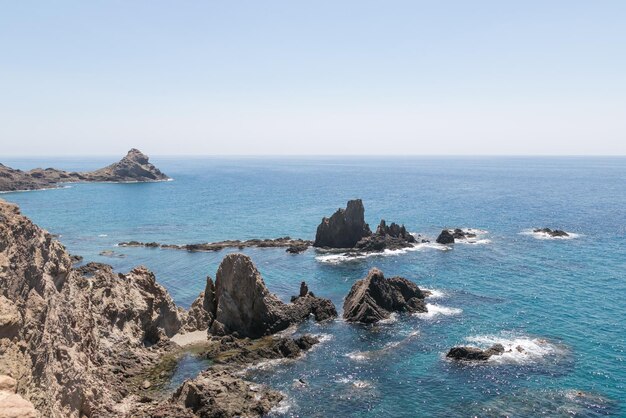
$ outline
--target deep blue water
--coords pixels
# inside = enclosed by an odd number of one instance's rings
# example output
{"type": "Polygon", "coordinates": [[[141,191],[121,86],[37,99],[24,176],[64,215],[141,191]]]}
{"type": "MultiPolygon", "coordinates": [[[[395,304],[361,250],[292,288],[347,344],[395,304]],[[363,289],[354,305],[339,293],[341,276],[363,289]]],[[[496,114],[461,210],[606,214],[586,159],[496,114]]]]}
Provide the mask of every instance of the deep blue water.
{"type": "MultiPolygon", "coordinates": [[[[399,274],[441,294],[429,300],[432,316],[398,316],[396,321],[371,328],[349,325],[340,320],[324,325],[305,323],[297,332],[324,334],[327,339],[303,359],[250,372],[249,379],[270,384],[286,394],[287,400],[277,415],[369,417],[462,416],[623,416],[626,412],[626,158],[347,158],[303,159],[238,158],[154,158],[153,162],[176,181],[150,184],[79,184],[56,190],[5,194],[0,197],[20,204],[24,214],[59,237],[71,252],[125,271],[140,263],[150,267],[179,304],[187,307],[202,289],[207,275],[213,276],[226,251],[217,253],[192,253],[170,250],[115,247],[116,243],[127,240],[154,241],[180,244],[231,239],[296,237],[313,239],[317,223],[352,198],[363,198],[368,223],[374,228],[380,219],[404,223],[410,231],[435,237],[442,227],[471,227],[488,231],[479,245],[457,244],[450,250],[431,245],[406,253],[348,261],[323,259],[312,249],[301,255],[289,255],[282,249],[248,249],[244,251],[253,258],[271,291],[287,301],[305,279],[314,293],[332,299],[339,309],[352,283],[376,266],[390,276],[399,274]],[[442,358],[450,346],[466,343],[486,346],[499,340],[514,352],[482,365],[461,367],[442,358]],[[545,240],[521,232],[541,226],[557,227],[579,235],[570,240],[545,240]],[[124,257],[99,256],[102,250],[112,250],[124,257]],[[293,384],[299,377],[308,383],[304,388],[293,384]]],[[[66,169],[93,169],[114,161],[115,157],[95,159],[5,159],[1,162],[19,168],[50,166],[66,169]]]]}

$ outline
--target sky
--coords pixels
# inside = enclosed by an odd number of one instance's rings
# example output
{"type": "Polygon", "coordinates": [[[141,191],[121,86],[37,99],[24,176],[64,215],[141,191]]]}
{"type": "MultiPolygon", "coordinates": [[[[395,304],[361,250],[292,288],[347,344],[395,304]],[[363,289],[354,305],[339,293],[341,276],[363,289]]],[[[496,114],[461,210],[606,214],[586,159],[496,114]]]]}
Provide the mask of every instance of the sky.
{"type": "Polygon", "coordinates": [[[479,1],[258,0],[190,1],[43,1],[0,1],[0,156],[116,155],[135,147],[151,155],[626,155],[626,1],[573,1],[479,1]]]}

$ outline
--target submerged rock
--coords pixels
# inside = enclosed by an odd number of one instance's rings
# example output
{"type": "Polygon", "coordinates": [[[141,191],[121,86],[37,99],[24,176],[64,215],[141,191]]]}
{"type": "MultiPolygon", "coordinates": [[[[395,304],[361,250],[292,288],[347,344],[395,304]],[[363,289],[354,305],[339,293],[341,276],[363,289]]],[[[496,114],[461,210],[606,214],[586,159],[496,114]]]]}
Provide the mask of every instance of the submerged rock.
{"type": "Polygon", "coordinates": [[[40,189],[55,188],[61,183],[84,182],[140,182],[168,180],[169,178],[153,165],[149,161],[147,156],[138,150],[133,148],[118,162],[98,170],[90,172],[68,172],[52,168],[43,169],[39,168],[28,171],[17,170],[0,164],[0,191],[35,190],[40,189]]]}
{"type": "Polygon", "coordinates": [[[446,356],[448,358],[456,360],[479,361],[486,361],[491,357],[495,355],[502,355],[505,351],[504,347],[500,344],[494,344],[493,346],[485,350],[480,349],[475,347],[468,347],[464,346],[454,347],[450,349],[446,356]]]}
{"type": "Polygon", "coordinates": [[[312,241],[291,238],[287,236],[274,239],[252,239],[243,241],[239,240],[229,240],[223,241],[181,245],[152,242],[144,242],[134,241],[122,242],[117,245],[124,247],[141,247],[183,250],[191,252],[200,252],[219,251],[229,248],[238,248],[240,249],[252,247],[265,248],[276,248],[287,247],[286,251],[292,253],[299,253],[305,251],[312,243],[312,241]]]}
{"type": "Polygon", "coordinates": [[[404,278],[396,277],[386,279],[380,270],[372,268],[365,279],[358,280],[352,287],[344,302],[344,310],[343,317],[350,322],[374,323],[387,318],[394,312],[428,312],[424,300],[428,293],[421,290],[412,282],[404,278]]]}
{"type": "Polygon", "coordinates": [[[543,233],[548,235],[551,237],[566,237],[570,235],[566,232],[562,230],[557,229],[553,230],[549,228],[542,228],[540,229],[534,229],[533,232],[538,233],[543,233]]]}

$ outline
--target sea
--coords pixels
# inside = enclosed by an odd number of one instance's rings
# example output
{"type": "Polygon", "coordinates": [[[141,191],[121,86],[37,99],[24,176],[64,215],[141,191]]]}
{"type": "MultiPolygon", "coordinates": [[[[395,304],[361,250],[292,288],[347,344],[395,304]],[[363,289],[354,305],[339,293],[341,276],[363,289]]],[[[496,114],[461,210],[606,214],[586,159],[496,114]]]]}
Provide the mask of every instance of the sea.
{"type": "MultiPolygon", "coordinates": [[[[0,198],[19,204],[23,213],[59,238],[71,253],[89,260],[111,264],[117,271],[126,272],[138,265],[148,266],[181,307],[189,307],[226,254],[240,250],[252,258],[269,289],[287,303],[303,280],[316,295],[331,299],[340,311],[350,287],[375,266],[388,277],[403,276],[431,291],[427,314],[398,314],[373,327],[345,323],[341,318],[322,324],[307,322],[286,332],[295,334],[308,333],[319,335],[322,342],[300,359],[260,364],[244,373],[247,379],[279,389],[286,397],[271,416],[326,417],[571,417],[626,416],[626,158],[620,157],[185,157],[153,156],[150,160],[174,181],[130,184],[73,184],[52,190],[1,194],[0,198]],[[400,250],[354,258],[319,252],[312,248],[301,254],[287,254],[284,249],[232,249],[216,252],[191,252],[163,249],[118,247],[118,243],[131,240],[183,244],[239,239],[290,237],[313,239],[319,222],[355,197],[363,200],[366,220],[374,230],[381,219],[406,225],[410,232],[434,239],[443,228],[473,228],[479,235],[471,242],[443,246],[431,242],[400,250]],[[455,345],[487,346],[502,343],[508,352],[479,364],[459,364],[445,359],[446,352],[455,345]],[[541,227],[559,228],[571,234],[565,239],[553,239],[531,231],[541,227]]],[[[92,158],[3,158],[2,163],[17,168],[52,167],[69,170],[92,170],[118,160],[115,156],[92,158]]],[[[207,363],[187,357],[174,378],[181,381],[198,373],[207,363]]]]}

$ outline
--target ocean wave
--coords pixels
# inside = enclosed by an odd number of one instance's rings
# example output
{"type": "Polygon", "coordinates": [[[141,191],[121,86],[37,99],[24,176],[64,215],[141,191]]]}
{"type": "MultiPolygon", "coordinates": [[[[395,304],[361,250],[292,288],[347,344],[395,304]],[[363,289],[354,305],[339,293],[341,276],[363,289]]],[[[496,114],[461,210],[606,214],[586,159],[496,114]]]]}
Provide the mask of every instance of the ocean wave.
{"type": "Polygon", "coordinates": [[[565,231],[569,236],[558,236],[554,237],[545,232],[535,232],[534,229],[528,229],[518,233],[521,235],[528,235],[533,237],[537,239],[546,240],[568,240],[578,238],[580,237],[580,234],[575,233],[567,231],[565,231]]]}
{"type": "Polygon", "coordinates": [[[343,377],[336,380],[335,381],[336,383],[347,384],[345,385],[350,385],[355,388],[360,389],[368,388],[372,387],[372,383],[368,381],[364,380],[352,379],[354,378],[348,377],[343,377]]]}
{"type": "Polygon", "coordinates": [[[106,234],[99,234],[98,237],[108,237],[108,235],[106,234]]]}
{"type": "Polygon", "coordinates": [[[386,249],[381,252],[351,253],[350,252],[326,254],[315,257],[318,262],[333,264],[361,260],[372,257],[384,257],[401,255],[410,252],[421,251],[427,249],[434,249],[444,251],[450,250],[451,248],[445,245],[427,242],[429,243],[422,243],[414,244],[413,246],[400,249],[392,250],[386,249]]]}
{"type": "Polygon", "coordinates": [[[490,244],[492,241],[489,239],[483,237],[489,233],[489,231],[475,228],[460,228],[463,232],[468,233],[474,234],[476,237],[467,237],[463,239],[455,239],[455,244],[462,244],[481,245],[490,244]]]}
{"type": "Polygon", "coordinates": [[[495,344],[500,344],[504,347],[505,351],[502,355],[495,355],[489,358],[488,363],[497,364],[526,364],[535,363],[549,357],[562,356],[568,352],[567,348],[543,338],[533,337],[523,335],[505,334],[500,335],[490,335],[474,336],[466,338],[466,341],[475,344],[479,347],[485,349],[495,344]]]}
{"type": "Polygon", "coordinates": [[[427,312],[413,314],[416,316],[426,319],[431,319],[438,316],[448,316],[457,315],[462,313],[462,309],[457,308],[453,308],[439,305],[427,303],[426,306],[428,310],[427,312]]]}

